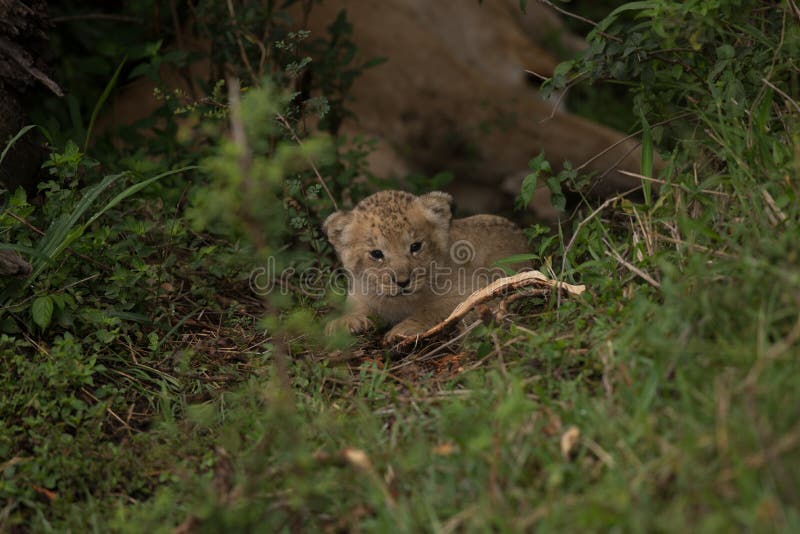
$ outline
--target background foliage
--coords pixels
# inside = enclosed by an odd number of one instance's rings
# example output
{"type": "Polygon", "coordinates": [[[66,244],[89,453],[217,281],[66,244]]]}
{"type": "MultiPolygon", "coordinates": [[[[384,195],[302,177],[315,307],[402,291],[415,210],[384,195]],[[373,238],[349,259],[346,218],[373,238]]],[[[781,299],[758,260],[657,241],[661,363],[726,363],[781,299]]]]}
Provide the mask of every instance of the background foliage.
{"type": "MultiPolygon", "coordinates": [[[[328,301],[294,292],[301,280],[288,277],[286,296],[261,300],[247,287],[250,270],[276,257],[276,269],[332,268],[334,258],[317,228],[334,204],[363,195],[368,184],[356,182],[368,145],[349,150],[336,135],[353,77],[376,62],[356,66],[346,17],[342,16],[325,37],[292,32],[279,3],[241,2],[233,13],[221,2],[193,4],[199,28],[215,38],[212,54],[232,67],[200,102],[173,93],[147,122],[154,135],[121,130],[122,146],[94,131],[92,119],[118,84],[140,77],[158,78],[161,65],[186,66],[190,58],[169,48],[174,18],[143,0],[118,13],[130,22],[66,19],[53,34],[60,79],[71,96],[43,102],[35,119],[50,140],[49,176],[36,194],[4,192],[0,228],[4,242],[24,247],[35,265],[31,277],[4,286],[0,299],[0,524],[4,529],[61,530],[225,529],[430,530],[611,529],[798,530],[800,399],[796,385],[800,334],[798,72],[800,13],[793,2],[655,0],[614,5],[588,36],[588,52],[560,66],[548,87],[621,85],[633,100],[624,122],[643,137],[645,203],[613,198],[599,207],[581,203],[562,232],[533,246],[558,276],[591,288],[586,299],[523,304],[512,323],[482,325],[468,335],[459,354],[394,360],[386,356],[357,358],[370,344],[362,340],[349,360],[333,357],[317,343],[328,301]],[[658,177],[648,172],[654,150],[669,160],[658,177]],[[304,118],[316,119],[328,135],[307,133],[304,118]]],[[[558,193],[584,190],[589,180],[574,168],[551,177],[545,155],[532,161],[532,177],[558,193]]],[[[55,20],[81,9],[66,4],[55,20]]],[[[433,182],[417,176],[412,182],[425,189],[433,182]]]]}

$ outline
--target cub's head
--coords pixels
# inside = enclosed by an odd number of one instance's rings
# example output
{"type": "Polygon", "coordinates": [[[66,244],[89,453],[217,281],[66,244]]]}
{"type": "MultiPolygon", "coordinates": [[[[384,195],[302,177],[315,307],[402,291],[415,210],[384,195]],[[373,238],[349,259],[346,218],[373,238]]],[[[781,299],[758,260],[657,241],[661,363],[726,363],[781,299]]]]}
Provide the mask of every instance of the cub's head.
{"type": "Polygon", "coordinates": [[[418,197],[409,193],[400,191],[383,191],[369,196],[356,205],[352,211],[338,211],[329,216],[323,224],[323,229],[345,267],[354,278],[355,288],[365,292],[371,296],[384,296],[401,298],[416,293],[426,285],[429,273],[434,264],[442,265],[448,254],[452,196],[442,192],[432,192],[418,197]]]}

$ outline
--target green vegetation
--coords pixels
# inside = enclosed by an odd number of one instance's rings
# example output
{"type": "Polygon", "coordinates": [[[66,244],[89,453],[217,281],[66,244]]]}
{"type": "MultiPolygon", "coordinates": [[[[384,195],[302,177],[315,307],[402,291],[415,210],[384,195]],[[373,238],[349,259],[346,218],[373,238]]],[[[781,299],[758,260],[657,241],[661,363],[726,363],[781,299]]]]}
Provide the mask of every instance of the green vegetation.
{"type": "MultiPolygon", "coordinates": [[[[558,277],[590,288],[582,299],[528,299],[515,304],[513,321],[480,325],[465,336],[462,348],[393,359],[366,338],[340,353],[324,347],[319,330],[336,299],[296,290],[303,282],[296,273],[263,300],[248,287],[249,273],[274,258],[276,271],[332,268],[336,264],[318,224],[344,197],[359,198],[366,185],[353,183],[369,146],[347,149],[336,133],[352,78],[371,64],[355,66],[344,17],[324,36],[293,34],[278,8],[259,12],[260,2],[244,2],[235,24],[208,28],[245,88],[224,77],[202,102],[167,96],[147,138],[125,131],[125,147],[116,151],[91,127],[108,89],[124,79],[156,75],[161,64],[186,66],[187,57],[163,51],[159,42],[135,43],[137,32],[91,35],[79,20],[54,43],[65,55],[59,71],[74,89],[66,101],[47,101],[37,121],[54,147],[37,200],[17,190],[3,193],[2,240],[28,253],[35,271],[0,289],[0,529],[44,531],[167,531],[179,526],[200,531],[295,530],[443,531],[464,530],[797,531],[800,527],[800,203],[799,10],[790,2],[654,0],[624,4],[593,29],[587,54],[559,68],[549,87],[602,82],[623,85],[634,96],[631,120],[643,133],[645,178],[658,150],[668,163],[656,179],[644,180],[645,202],[617,198],[599,206],[582,203],[563,234],[533,247],[558,277]],[[315,68],[316,100],[294,85],[303,71],[315,68]],[[307,118],[317,119],[330,136],[305,132],[307,118]],[[250,36],[265,21],[272,30],[268,42],[250,36]],[[276,51],[258,72],[260,45],[276,51]]],[[[536,158],[528,185],[542,179],[556,193],[585,190],[588,178],[572,168],[552,177],[545,158],[536,158]]],[[[199,2],[200,21],[222,23],[218,2],[199,2]]],[[[149,14],[145,1],[129,9],[149,14]]]]}

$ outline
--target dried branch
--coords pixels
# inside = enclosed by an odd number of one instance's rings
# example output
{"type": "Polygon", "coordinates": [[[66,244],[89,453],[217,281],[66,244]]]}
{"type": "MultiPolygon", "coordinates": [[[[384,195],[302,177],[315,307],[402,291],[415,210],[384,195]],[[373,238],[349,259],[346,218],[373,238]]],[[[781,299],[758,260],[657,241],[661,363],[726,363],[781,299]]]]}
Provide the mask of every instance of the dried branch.
{"type": "Polygon", "coordinates": [[[562,290],[571,295],[578,296],[585,291],[585,285],[573,285],[550,279],[542,273],[534,270],[522,272],[515,275],[497,280],[486,287],[474,292],[456,307],[447,318],[423,333],[413,337],[408,337],[391,347],[400,352],[405,352],[419,345],[421,341],[430,339],[452,328],[473,309],[480,304],[518,289],[529,287],[562,290]]]}

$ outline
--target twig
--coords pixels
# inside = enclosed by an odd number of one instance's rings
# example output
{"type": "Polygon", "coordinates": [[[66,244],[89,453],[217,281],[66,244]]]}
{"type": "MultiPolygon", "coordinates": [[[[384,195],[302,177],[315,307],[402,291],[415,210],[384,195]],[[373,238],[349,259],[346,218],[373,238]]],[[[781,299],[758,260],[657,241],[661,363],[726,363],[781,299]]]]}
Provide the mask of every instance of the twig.
{"type": "Polygon", "coordinates": [[[378,367],[367,365],[360,366],[360,371],[369,371],[380,375],[382,374],[395,381],[406,388],[412,396],[416,397],[420,396],[419,390],[415,384],[398,376],[397,375],[378,367]]]}
{"type": "Polygon", "coordinates": [[[600,175],[589,190],[590,193],[606,176],[613,171],[619,171],[618,167],[622,162],[629,157],[631,153],[641,146],[641,142],[637,142],[614,162],[600,175]]]}
{"type": "MultiPolygon", "coordinates": [[[[580,171],[597,159],[601,157],[623,143],[631,139],[636,137],[642,133],[644,129],[640,129],[635,132],[619,140],[586,161],[575,169],[576,171],[580,171]]],[[[677,116],[667,119],[651,125],[651,129],[660,126],[667,124],[671,122],[692,116],[694,113],[688,112],[677,116]]]]}
{"type": "MultiPolygon", "coordinates": [[[[496,346],[492,351],[482,358],[468,367],[461,369],[458,374],[462,375],[480,367],[489,359],[498,354],[498,349],[506,348],[526,338],[523,336],[515,336],[499,347],[496,346]]],[[[526,329],[528,334],[532,334],[531,331],[526,329]]],[[[520,325],[515,325],[518,329],[520,325]]]]}
{"type": "Polygon", "coordinates": [[[606,200],[588,216],[580,222],[564,250],[562,257],[562,264],[559,278],[563,278],[564,273],[566,269],[566,263],[568,255],[581,229],[592,219],[603,210],[614,202],[640,189],[641,185],[619,194],[606,200]]]}
{"type": "Polygon", "coordinates": [[[780,209],[774,199],[771,195],[767,190],[762,190],[762,196],[777,218],[778,219],[774,225],[776,226],[783,223],[787,221],[787,217],[785,213],[780,209]]]}
{"type": "Polygon", "coordinates": [[[588,449],[592,451],[599,460],[609,468],[613,468],[615,466],[615,462],[612,456],[606,451],[596,442],[588,438],[583,438],[583,442],[587,447],[588,449]]]}
{"type": "MultiPolygon", "coordinates": [[[[135,430],[124,420],[117,414],[107,405],[106,411],[124,427],[129,433],[135,430]]],[[[81,390],[85,395],[91,399],[96,403],[100,402],[98,398],[88,391],[86,388],[82,387],[81,390]]]]}
{"type": "Polygon", "coordinates": [[[799,22],[800,20],[800,10],[794,0],[788,0],[788,2],[792,8],[793,12],[798,19],[799,22]]]}
{"type": "Polygon", "coordinates": [[[563,101],[570,89],[582,79],[584,75],[580,74],[574,81],[567,85],[564,89],[560,91],[556,101],[552,103],[552,107],[550,115],[538,121],[538,124],[543,124],[553,119],[559,111],[563,101]]]}
{"type": "Polygon", "coordinates": [[[545,76],[534,71],[528,69],[524,69],[524,72],[532,75],[544,82],[550,79],[550,77],[546,76],[545,76]]]}
{"type": "Polygon", "coordinates": [[[673,244],[686,247],[693,250],[710,254],[717,257],[730,259],[736,257],[734,255],[697,244],[691,243],[662,234],[657,233],[653,236],[659,240],[665,241],[673,244]]]}
{"type": "MultiPolygon", "coordinates": [[[[335,209],[338,210],[338,205],[331,192],[327,186],[318,169],[310,157],[306,156],[304,157],[315,173],[320,184],[323,188],[331,201],[335,209]]],[[[286,118],[278,112],[277,117],[291,135],[294,140],[300,147],[304,145],[286,118]]]]}
{"type": "Polygon", "coordinates": [[[508,374],[503,355],[502,349],[496,331],[490,332],[490,337],[495,347],[493,352],[496,354],[499,361],[499,365],[500,371],[503,376],[507,378],[508,374]]]}
{"type": "Polygon", "coordinates": [[[798,112],[800,112],[800,105],[792,98],[786,93],[765,78],[762,78],[761,81],[777,92],[786,99],[789,103],[793,105],[798,112]]]}
{"type": "Polygon", "coordinates": [[[603,242],[609,248],[605,252],[606,255],[615,259],[629,270],[640,277],[653,286],[660,289],[660,283],[654,279],[648,274],[623,258],[604,238],[603,242]]]}
{"type": "Polygon", "coordinates": [[[26,220],[9,210],[5,210],[4,214],[9,216],[16,220],[31,230],[40,235],[44,235],[45,232],[34,226],[26,220]]]}
{"type": "Polygon", "coordinates": [[[233,5],[232,0],[227,0],[227,7],[234,27],[236,39],[240,54],[245,65],[251,77],[254,84],[258,84],[259,79],[252,67],[247,56],[247,54],[242,41],[239,25],[233,5]]]}
{"type": "MultiPolygon", "coordinates": [[[[33,294],[26,298],[21,301],[14,304],[10,304],[0,307],[0,312],[6,311],[15,308],[22,306],[28,303],[33,301],[38,296],[35,294],[33,294]]],[[[61,293],[73,287],[91,280],[99,276],[98,272],[94,274],[60,288],[52,293],[61,293]]]]}
{"type": "Polygon", "coordinates": [[[100,276],[99,272],[94,274],[90,275],[79,280],[71,283],[58,289],[59,290],[53,293],[60,293],[66,291],[66,290],[94,279],[100,276]]]}
{"type": "MultiPolygon", "coordinates": [[[[401,362],[391,368],[392,371],[404,367],[413,363],[418,363],[430,360],[431,359],[449,347],[465,337],[482,323],[482,321],[477,320],[465,328],[456,336],[450,339],[446,342],[419,356],[405,359],[401,362]]],[[[416,343],[422,337],[416,336],[411,340],[415,349],[416,347],[416,343]]],[[[397,344],[395,348],[399,347],[401,343],[405,343],[405,341],[397,344]]]]}
{"type": "Polygon", "coordinates": [[[23,337],[41,353],[48,357],[48,358],[52,359],[51,353],[43,346],[38,343],[27,334],[23,332],[23,337]]]}
{"type": "MultiPolygon", "coordinates": [[[[649,177],[636,173],[619,169],[621,170],[616,171],[624,175],[643,180],[656,183],[663,185],[668,185],[673,187],[682,188],[681,184],[672,183],[667,181],[649,177]]],[[[701,189],[700,192],[707,194],[715,195],[719,196],[730,197],[728,193],[706,189],[701,189]]]]}

